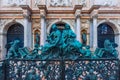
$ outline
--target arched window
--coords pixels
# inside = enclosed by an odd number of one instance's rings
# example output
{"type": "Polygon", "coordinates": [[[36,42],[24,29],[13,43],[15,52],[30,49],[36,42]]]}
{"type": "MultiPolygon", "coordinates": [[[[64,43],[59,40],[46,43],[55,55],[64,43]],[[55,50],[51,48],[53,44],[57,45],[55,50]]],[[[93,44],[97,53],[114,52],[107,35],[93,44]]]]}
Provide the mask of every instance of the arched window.
{"type": "Polygon", "coordinates": [[[104,46],[104,42],[107,38],[108,39],[112,42],[115,42],[115,37],[114,32],[112,28],[112,27],[105,23],[101,24],[100,24],[97,29],[97,34],[98,46],[99,48],[103,48],[104,46]]]}
{"type": "Polygon", "coordinates": [[[19,47],[23,47],[24,45],[24,27],[20,24],[17,23],[12,25],[8,28],[7,35],[7,43],[9,43],[15,40],[20,40],[20,42],[19,47]]]}

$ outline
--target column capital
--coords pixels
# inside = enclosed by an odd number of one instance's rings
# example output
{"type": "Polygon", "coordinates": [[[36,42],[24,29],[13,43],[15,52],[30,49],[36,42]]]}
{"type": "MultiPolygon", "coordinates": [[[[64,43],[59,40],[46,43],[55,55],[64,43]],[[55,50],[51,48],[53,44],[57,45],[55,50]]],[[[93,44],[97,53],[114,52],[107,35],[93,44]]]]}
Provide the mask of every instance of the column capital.
{"type": "Polygon", "coordinates": [[[74,10],[75,11],[79,9],[80,11],[83,7],[83,5],[75,5],[74,10]]]}
{"type": "Polygon", "coordinates": [[[46,16],[47,10],[46,5],[37,5],[40,11],[40,17],[45,18],[46,16]]]}
{"type": "Polygon", "coordinates": [[[100,8],[100,5],[94,5],[90,8],[89,12],[90,10],[90,16],[91,20],[93,18],[98,18],[98,12],[99,14],[98,10],[99,11],[98,9],[100,8]]]}
{"type": "Polygon", "coordinates": [[[76,10],[75,14],[75,18],[80,18],[81,14],[81,10],[76,10]]]}
{"type": "Polygon", "coordinates": [[[31,19],[31,8],[27,5],[20,5],[20,6],[23,10],[23,17],[29,20],[31,19]]]}
{"type": "Polygon", "coordinates": [[[83,7],[83,5],[75,5],[74,10],[76,19],[77,17],[78,19],[81,15],[81,11],[83,7]]]}
{"type": "Polygon", "coordinates": [[[90,20],[94,18],[98,18],[98,14],[95,14],[90,16],[90,20]]]}
{"type": "Polygon", "coordinates": [[[46,5],[37,5],[37,7],[41,10],[42,9],[47,10],[47,9],[46,5]]]}
{"type": "Polygon", "coordinates": [[[98,10],[100,7],[100,5],[94,5],[89,9],[90,13],[94,11],[94,10],[98,10]]]}
{"type": "Polygon", "coordinates": [[[44,10],[40,10],[40,17],[42,18],[46,18],[46,12],[44,10]]]}

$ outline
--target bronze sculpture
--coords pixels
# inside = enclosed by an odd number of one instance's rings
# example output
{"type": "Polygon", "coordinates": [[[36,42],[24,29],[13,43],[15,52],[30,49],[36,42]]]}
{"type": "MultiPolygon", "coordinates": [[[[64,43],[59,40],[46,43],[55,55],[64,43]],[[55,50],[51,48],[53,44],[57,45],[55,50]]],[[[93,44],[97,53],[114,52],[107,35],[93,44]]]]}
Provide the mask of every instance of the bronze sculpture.
{"type": "Polygon", "coordinates": [[[7,58],[15,58],[19,56],[18,52],[17,54],[18,50],[18,44],[21,42],[18,40],[14,40],[14,41],[9,43],[10,45],[10,47],[8,51],[7,58]]]}

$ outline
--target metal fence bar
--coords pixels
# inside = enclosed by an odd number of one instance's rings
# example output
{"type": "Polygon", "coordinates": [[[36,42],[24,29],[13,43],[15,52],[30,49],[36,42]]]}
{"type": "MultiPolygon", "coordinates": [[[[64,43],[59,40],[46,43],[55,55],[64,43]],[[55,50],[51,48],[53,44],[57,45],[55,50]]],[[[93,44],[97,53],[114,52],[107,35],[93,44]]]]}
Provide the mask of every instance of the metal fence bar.
{"type": "Polygon", "coordinates": [[[49,80],[79,80],[77,79],[87,80],[89,78],[93,79],[95,78],[105,80],[110,80],[114,79],[115,80],[119,80],[120,78],[120,60],[116,59],[87,59],[71,60],[35,60],[17,59],[10,59],[6,60],[0,61],[4,63],[3,68],[4,69],[2,69],[5,76],[2,76],[5,78],[2,80],[30,80],[30,78],[32,78],[36,80],[44,79],[49,80]],[[95,77],[90,77],[91,75],[95,77]]]}

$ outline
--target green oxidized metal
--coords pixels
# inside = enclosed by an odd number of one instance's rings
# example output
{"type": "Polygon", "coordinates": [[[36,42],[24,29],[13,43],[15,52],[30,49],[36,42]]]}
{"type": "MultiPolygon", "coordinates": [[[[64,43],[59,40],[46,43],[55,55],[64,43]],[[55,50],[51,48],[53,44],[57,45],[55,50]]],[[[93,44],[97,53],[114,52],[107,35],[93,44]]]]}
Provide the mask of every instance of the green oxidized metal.
{"type": "Polygon", "coordinates": [[[25,47],[23,48],[19,48],[18,44],[21,42],[18,40],[14,40],[13,42],[7,43],[11,46],[10,47],[6,56],[6,60],[0,62],[5,63],[1,65],[0,66],[0,79],[5,80],[52,80],[119,80],[119,68],[118,52],[115,48],[117,47],[117,44],[115,43],[110,42],[109,40],[105,40],[104,44],[104,48],[96,48],[95,52],[91,52],[90,47],[89,45],[85,45],[86,41],[85,36],[86,38],[86,34],[83,34],[83,39],[84,43],[83,44],[76,40],[76,34],[71,30],[69,25],[67,24],[65,24],[64,28],[61,32],[57,27],[56,24],[52,25],[52,29],[51,33],[47,36],[46,44],[42,46],[39,45],[40,39],[39,35],[37,33],[36,36],[34,50],[30,51],[25,47]]]}
{"type": "MultiPolygon", "coordinates": [[[[67,24],[65,24],[65,29],[61,32],[57,27],[55,23],[53,26],[52,24],[52,31],[47,37],[46,44],[42,46],[39,46],[40,38],[38,34],[36,34],[36,40],[35,38],[36,42],[35,45],[34,50],[30,52],[27,48],[19,48],[18,45],[20,41],[18,40],[14,40],[13,42],[9,43],[10,45],[10,47],[8,51],[7,57],[6,57],[7,59],[12,58],[12,59],[14,58],[18,58],[35,59],[40,59],[44,60],[49,59],[69,59],[74,60],[82,58],[117,58],[118,56],[118,52],[115,48],[117,47],[117,44],[115,43],[110,42],[109,40],[105,40],[104,44],[104,48],[96,48],[95,52],[93,54],[90,50],[90,46],[86,45],[86,46],[78,41],[76,39],[76,34],[71,30],[69,25],[67,24]],[[41,54],[37,54],[39,53],[40,50],[41,52],[41,54]]],[[[83,39],[84,43],[86,41],[85,36],[87,34],[83,34],[83,39]]]]}

